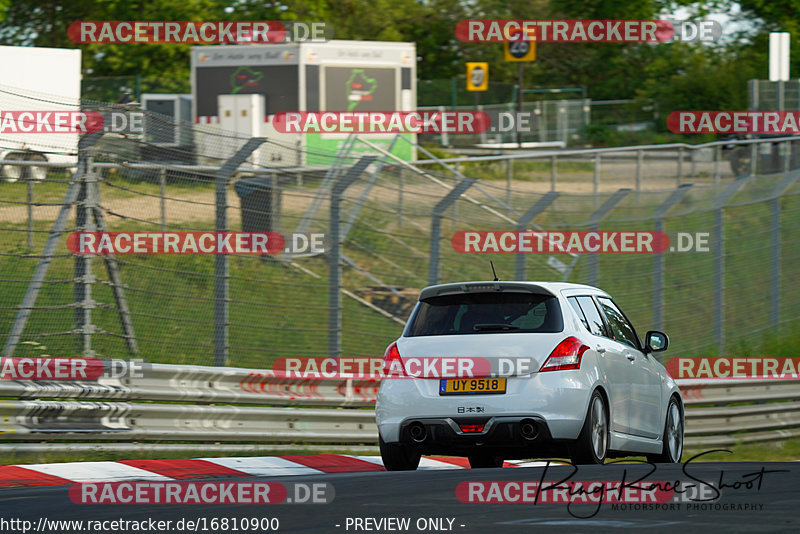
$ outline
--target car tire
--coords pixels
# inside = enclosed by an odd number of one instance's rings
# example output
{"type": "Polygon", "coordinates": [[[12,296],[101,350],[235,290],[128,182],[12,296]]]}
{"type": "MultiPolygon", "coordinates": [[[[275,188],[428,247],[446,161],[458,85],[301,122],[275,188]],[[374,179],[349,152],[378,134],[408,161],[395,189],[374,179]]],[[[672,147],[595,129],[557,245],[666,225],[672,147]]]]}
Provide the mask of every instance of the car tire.
{"type": "Polygon", "coordinates": [[[662,450],[661,454],[647,456],[648,461],[652,463],[676,463],[680,462],[683,450],[684,432],[684,426],[683,413],[681,409],[677,398],[673,396],[670,400],[665,419],[665,425],[664,432],[662,436],[662,450]]]}
{"type": "Polygon", "coordinates": [[[386,443],[379,434],[379,446],[383,464],[387,471],[407,471],[416,470],[419,464],[421,458],[421,454],[419,450],[407,445],[400,443],[386,443]]]}
{"type": "Polygon", "coordinates": [[[597,389],[591,396],[585,420],[580,435],[570,448],[570,456],[572,463],[576,465],[587,464],[603,464],[607,456],[610,436],[608,411],[602,395],[597,389]]]}
{"type": "Polygon", "coordinates": [[[503,466],[504,460],[502,456],[497,456],[486,454],[481,454],[477,455],[472,455],[467,457],[471,468],[500,468],[503,466]]]}

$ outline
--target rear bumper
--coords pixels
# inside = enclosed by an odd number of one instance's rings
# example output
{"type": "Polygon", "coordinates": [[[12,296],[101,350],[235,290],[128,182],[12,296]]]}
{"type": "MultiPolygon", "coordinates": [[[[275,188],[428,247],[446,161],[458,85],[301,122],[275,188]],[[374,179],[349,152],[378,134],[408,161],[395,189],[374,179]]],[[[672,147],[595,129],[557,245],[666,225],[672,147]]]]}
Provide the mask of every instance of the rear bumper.
{"type": "Polygon", "coordinates": [[[500,455],[507,459],[529,457],[534,453],[541,455],[564,453],[564,441],[553,439],[548,423],[540,416],[520,415],[512,415],[478,418],[474,417],[456,418],[447,417],[439,418],[408,418],[399,425],[398,441],[418,449],[424,454],[444,454],[462,456],[481,454],[500,455]],[[482,432],[463,432],[459,426],[466,425],[484,424],[482,432]]]}
{"type": "MultiPolygon", "coordinates": [[[[482,395],[439,395],[439,380],[384,380],[379,391],[376,406],[376,419],[381,436],[386,443],[405,442],[404,427],[414,421],[443,428],[431,437],[430,449],[448,443],[457,445],[491,441],[494,446],[502,446],[501,441],[508,440],[510,446],[538,446],[548,439],[555,442],[576,440],[584,423],[590,395],[599,382],[596,372],[576,371],[538,373],[529,377],[509,377],[506,394],[482,395]],[[516,426],[526,417],[535,420],[540,428],[541,438],[533,443],[520,440],[519,429],[508,430],[509,425],[516,426]],[[487,424],[482,434],[465,434],[458,432],[458,424],[473,422],[487,424]]],[[[440,453],[448,452],[441,447],[440,453]]]]}

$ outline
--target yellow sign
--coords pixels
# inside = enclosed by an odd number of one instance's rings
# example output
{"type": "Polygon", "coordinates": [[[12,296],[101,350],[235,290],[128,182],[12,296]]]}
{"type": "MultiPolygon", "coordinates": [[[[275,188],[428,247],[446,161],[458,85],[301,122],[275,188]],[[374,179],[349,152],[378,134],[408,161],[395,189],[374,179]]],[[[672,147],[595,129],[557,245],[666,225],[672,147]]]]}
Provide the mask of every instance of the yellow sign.
{"type": "Polygon", "coordinates": [[[527,38],[525,38],[522,30],[519,31],[507,41],[504,42],[504,49],[505,61],[514,62],[527,62],[534,61],[536,57],[535,29],[529,29],[527,38]]]}
{"type": "Polygon", "coordinates": [[[488,71],[489,67],[487,62],[467,62],[466,65],[467,69],[466,78],[468,91],[486,91],[488,88],[488,71]]]}

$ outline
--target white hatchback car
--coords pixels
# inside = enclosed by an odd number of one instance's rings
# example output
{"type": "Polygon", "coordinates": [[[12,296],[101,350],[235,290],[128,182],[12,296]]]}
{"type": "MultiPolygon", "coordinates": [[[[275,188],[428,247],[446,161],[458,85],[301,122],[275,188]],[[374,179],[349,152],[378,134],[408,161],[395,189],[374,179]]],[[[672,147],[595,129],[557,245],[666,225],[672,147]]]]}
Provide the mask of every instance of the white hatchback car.
{"type": "Polygon", "coordinates": [[[422,454],[467,456],[472,467],[500,467],[504,459],[543,457],[570,457],[573,463],[603,463],[606,458],[640,454],[655,462],[679,462],[683,451],[684,410],[680,389],[652,354],[668,349],[668,337],[662,332],[648,331],[643,344],[627,317],[606,292],[590,286],[564,283],[491,281],[442,284],[423,289],[401,337],[387,348],[384,367],[401,371],[383,380],[377,398],[376,414],[382,459],[387,470],[416,470],[422,454]],[[473,379],[448,378],[410,373],[411,359],[420,370],[422,359],[471,359],[489,364],[492,372],[473,379]]]}

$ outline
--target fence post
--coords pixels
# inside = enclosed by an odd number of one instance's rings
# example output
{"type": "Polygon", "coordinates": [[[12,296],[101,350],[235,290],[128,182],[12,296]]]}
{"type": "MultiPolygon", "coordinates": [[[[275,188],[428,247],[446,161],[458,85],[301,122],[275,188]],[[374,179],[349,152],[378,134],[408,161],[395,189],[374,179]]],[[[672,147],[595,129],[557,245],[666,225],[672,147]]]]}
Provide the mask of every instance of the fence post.
{"type": "Polygon", "coordinates": [[[793,185],[800,177],[800,171],[794,171],[786,176],[775,186],[770,203],[771,207],[771,222],[770,237],[771,259],[771,275],[770,280],[771,296],[770,300],[771,304],[771,311],[770,316],[773,327],[777,327],[780,320],[780,296],[781,298],[780,286],[781,238],[780,205],[781,195],[793,185]]]}
{"type": "Polygon", "coordinates": [[[162,167],[160,171],[160,204],[161,226],[161,231],[166,233],[166,208],[165,204],[166,186],[166,167],[162,167]]]}
{"type": "Polygon", "coordinates": [[[506,202],[510,212],[511,200],[511,193],[513,174],[513,159],[509,157],[506,161],[506,202]]]}
{"type": "MultiPolygon", "coordinates": [[[[527,211],[522,215],[517,224],[517,232],[525,231],[528,224],[537,216],[542,212],[561,194],[555,191],[552,191],[547,193],[540,199],[527,211]]],[[[515,280],[524,280],[525,272],[526,254],[519,252],[516,255],[515,280]]]]}
{"type": "Polygon", "coordinates": [[[278,233],[281,233],[281,222],[282,192],[280,188],[280,181],[277,172],[273,171],[270,175],[271,198],[272,212],[271,231],[278,233]]]}
{"type": "Polygon", "coordinates": [[[398,172],[398,218],[397,225],[398,223],[398,228],[402,228],[403,224],[403,204],[404,182],[405,168],[400,168],[398,172]]]}
{"type": "Polygon", "coordinates": [[[680,186],[682,182],[683,169],[684,149],[683,147],[678,147],[678,167],[677,176],[676,187],[680,186]]]}
{"type": "MultiPolygon", "coordinates": [[[[660,331],[663,327],[663,270],[664,258],[663,252],[654,254],[653,282],[653,328],[660,331]]],[[[683,184],[670,195],[657,209],[654,215],[654,232],[663,232],[664,228],[664,224],[663,219],[666,213],[686,195],[692,186],[692,184],[683,184]]]]}
{"type": "Polygon", "coordinates": [[[551,155],[551,191],[556,191],[557,173],[557,159],[556,155],[551,155]]]}
{"type": "Polygon", "coordinates": [[[330,207],[329,214],[330,218],[329,225],[329,293],[329,345],[328,352],[330,357],[337,358],[341,355],[341,311],[342,307],[341,292],[341,241],[342,237],[341,228],[341,207],[342,195],[347,188],[355,182],[372,162],[377,159],[377,156],[364,156],[355,163],[331,188],[330,207]]]}
{"type": "Polygon", "coordinates": [[[714,185],[719,184],[720,178],[720,168],[721,148],[720,144],[714,147],[714,168],[713,181],[714,185]]]}
{"type": "MultiPolygon", "coordinates": [[[[229,333],[228,316],[229,286],[229,263],[227,254],[215,254],[214,320],[214,366],[226,366],[229,352],[228,337],[229,333]]],[[[216,205],[215,232],[228,232],[227,207],[227,188],[229,181],[237,169],[259,146],[265,142],[266,138],[251,138],[229,159],[218,170],[215,177],[215,197],[216,205]]]]}
{"type": "Polygon", "coordinates": [[[637,195],[641,192],[641,186],[643,170],[644,156],[644,152],[638,149],[637,154],[636,179],[635,183],[635,187],[637,195]]]}
{"type": "Polygon", "coordinates": [[[68,188],[63,202],[49,235],[22,302],[19,308],[14,322],[9,332],[3,351],[3,357],[12,357],[20,339],[45,279],[50,264],[60,241],[60,237],[64,230],[72,207],[76,203],[81,186],[80,180],[88,171],[88,162],[86,152],[103,134],[99,132],[81,136],[78,145],[78,162],[76,171],[68,188]]]}
{"type": "Polygon", "coordinates": [[[463,179],[435,205],[432,215],[431,240],[429,272],[429,284],[433,285],[438,283],[439,277],[440,250],[439,242],[441,237],[441,219],[448,208],[471,186],[478,180],[469,177],[463,179]]]}
{"type": "MultiPolygon", "coordinates": [[[[78,345],[80,353],[84,355],[92,355],[91,336],[94,331],[94,325],[92,325],[91,314],[94,304],[92,297],[92,284],[95,280],[92,270],[92,257],[88,255],[75,255],[74,270],[74,299],[75,303],[74,318],[74,330],[78,336],[78,345]]],[[[94,180],[92,174],[92,157],[87,157],[86,167],[87,172],[79,178],[79,190],[77,199],[76,220],[76,228],[82,232],[92,232],[96,230],[92,215],[97,206],[97,202],[94,192],[94,180]]]]}
{"type": "MultiPolygon", "coordinates": [[[[449,134],[447,129],[443,129],[440,139],[441,139],[441,145],[444,147],[450,147],[449,140],[449,134]]],[[[438,106],[438,110],[442,115],[445,111],[445,106],[438,106]]],[[[452,107],[455,109],[455,102],[452,107]]]]}
{"type": "MultiPolygon", "coordinates": [[[[592,214],[589,220],[590,231],[598,232],[600,223],[603,219],[627,194],[631,192],[631,188],[622,188],[617,191],[599,208],[592,214]]],[[[598,267],[599,253],[589,253],[589,261],[588,284],[596,286],[599,278],[598,267]]]]}
{"type": "Polygon", "coordinates": [[[600,159],[601,158],[600,153],[595,153],[594,161],[593,184],[593,193],[595,202],[596,204],[597,197],[599,190],[599,181],[600,159]]]}
{"type": "Polygon", "coordinates": [[[30,178],[30,171],[28,171],[27,188],[27,248],[32,251],[33,247],[33,225],[34,227],[33,218],[33,201],[34,199],[33,182],[30,178]]]}
{"type": "Polygon", "coordinates": [[[714,255],[714,335],[721,355],[724,351],[724,288],[724,276],[725,272],[724,263],[724,215],[723,210],[726,203],[747,181],[747,176],[736,180],[728,185],[722,193],[715,199],[714,208],[714,237],[713,241],[714,255]]]}
{"type": "Polygon", "coordinates": [[[792,145],[791,147],[791,141],[785,141],[784,144],[784,151],[785,149],[783,163],[784,163],[783,168],[783,172],[785,173],[789,172],[791,165],[790,165],[792,145]]]}

